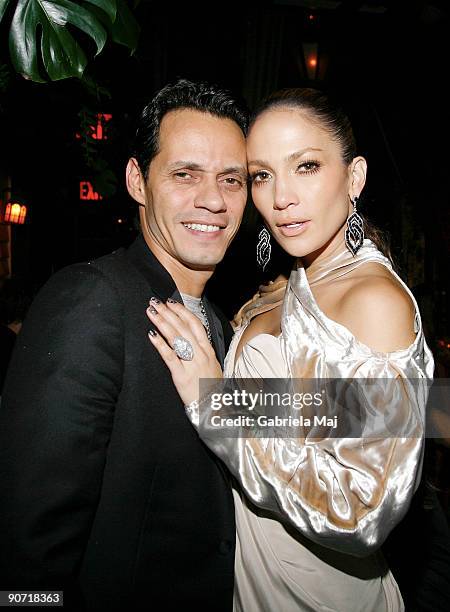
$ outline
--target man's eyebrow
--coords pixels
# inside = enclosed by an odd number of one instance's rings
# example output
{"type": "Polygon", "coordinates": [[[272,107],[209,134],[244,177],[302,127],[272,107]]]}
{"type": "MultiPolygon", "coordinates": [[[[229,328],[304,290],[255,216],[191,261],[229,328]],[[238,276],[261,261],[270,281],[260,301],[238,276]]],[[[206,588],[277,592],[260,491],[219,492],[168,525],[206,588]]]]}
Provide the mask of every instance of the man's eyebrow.
{"type": "MultiPolygon", "coordinates": [[[[285,161],[290,162],[296,160],[307,152],[312,151],[324,151],[320,148],[310,147],[305,148],[292,153],[285,158],[285,161]]],[[[250,160],[247,165],[262,166],[268,166],[270,165],[268,161],[259,159],[254,160],[250,160]]]]}
{"type": "MultiPolygon", "coordinates": [[[[206,171],[204,167],[200,164],[196,162],[185,160],[179,160],[172,163],[168,166],[168,171],[171,171],[179,169],[184,169],[198,171],[206,171]]],[[[247,174],[247,170],[245,166],[232,166],[222,169],[219,173],[220,175],[229,174],[239,174],[246,178],[247,174]]]]}
{"type": "Polygon", "coordinates": [[[168,166],[168,170],[171,171],[177,169],[184,168],[192,170],[202,170],[204,169],[201,165],[196,162],[191,161],[187,160],[179,160],[172,163],[168,166]]]}
{"type": "Polygon", "coordinates": [[[226,174],[239,174],[246,178],[247,174],[247,170],[246,167],[242,166],[231,166],[233,167],[228,167],[223,169],[220,173],[221,175],[226,174]]]}

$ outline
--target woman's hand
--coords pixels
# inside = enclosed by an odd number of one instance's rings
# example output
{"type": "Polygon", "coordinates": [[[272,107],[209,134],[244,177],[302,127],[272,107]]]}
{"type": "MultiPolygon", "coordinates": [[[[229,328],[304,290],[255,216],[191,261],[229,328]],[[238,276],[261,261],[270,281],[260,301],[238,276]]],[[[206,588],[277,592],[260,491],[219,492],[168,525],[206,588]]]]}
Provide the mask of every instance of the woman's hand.
{"type": "Polygon", "coordinates": [[[203,378],[222,378],[222,370],[214,351],[207,337],[206,330],[198,318],[182,305],[170,299],[164,304],[152,297],[146,314],[156,329],[149,332],[149,338],[170,370],[174,384],[184,404],[188,405],[193,401],[199,399],[199,380],[203,378]],[[174,339],[180,337],[189,342],[192,348],[193,356],[191,360],[180,359],[173,348],[174,339]]]}

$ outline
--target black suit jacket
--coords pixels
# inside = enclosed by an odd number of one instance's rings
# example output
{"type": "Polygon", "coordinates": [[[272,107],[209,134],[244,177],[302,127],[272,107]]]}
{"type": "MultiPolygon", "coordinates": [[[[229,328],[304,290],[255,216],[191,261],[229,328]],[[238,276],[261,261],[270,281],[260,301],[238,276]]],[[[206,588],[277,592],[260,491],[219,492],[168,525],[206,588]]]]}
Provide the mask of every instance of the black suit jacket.
{"type": "MultiPolygon", "coordinates": [[[[177,291],[173,280],[140,238],[127,250],[123,249],[93,262],[71,266],[55,274],[34,301],[17,342],[4,389],[0,413],[0,583],[2,588],[63,588],[74,609],[105,610],[169,610],[187,607],[198,610],[232,610],[235,529],[233,500],[224,469],[199,439],[189,422],[168,371],[147,337],[149,323],[145,312],[152,294],[165,300],[177,291]]],[[[222,327],[214,324],[211,305],[207,303],[216,350],[222,360],[225,350],[222,327]]],[[[226,336],[228,341],[232,330],[222,316],[226,336]]]]}

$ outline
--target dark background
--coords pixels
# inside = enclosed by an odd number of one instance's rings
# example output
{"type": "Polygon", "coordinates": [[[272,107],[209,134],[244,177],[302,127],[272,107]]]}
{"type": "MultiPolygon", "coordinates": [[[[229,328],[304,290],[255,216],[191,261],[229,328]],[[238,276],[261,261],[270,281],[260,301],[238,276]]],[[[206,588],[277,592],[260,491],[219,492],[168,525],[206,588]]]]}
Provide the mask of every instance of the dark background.
{"type": "MultiPolygon", "coordinates": [[[[133,115],[159,87],[178,77],[209,80],[228,87],[244,97],[250,107],[271,90],[282,87],[315,86],[337,94],[352,117],[361,155],[368,157],[369,173],[362,211],[390,234],[393,252],[402,274],[419,300],[431,345],[448,336],[448,299],[450,214],[447,185],[448,97],[443,91],[448,78],[449,36],[447,2],[318,2],[199,3],[179,4],[142,1],[135,12],[142,29],[138,49],[131,58],[125,48],[110,44],[90,65],[89,70],[112,95],[98,100],[73,80],[38,85],[16,76],[1,101],[0,118],[2,164],[12,177],[13,194],[29,205],[27,225],[13,228],[13,275],[29,279],[38,288],[54,271],[72,262],[96,257],[128,243],[136,236],[136,206],[124,189],[124,168],[128,157],[133,115]],[[97,143],[97,154],[107,161],[118,180],[115,195],[98,201],[79,201],[79,181],[90,177],[76,132],[80,130],[79,111],[84,105],[94,112],[112,113],[107,142],[97,143]],[[302,42],[318,42],[319,60],[317,79],[307,79],[302,42]]],[[[230,317],[240,304],[254,293],[262,277],[255,264],[256,228],[249,204],[242,230],[210,285],[210,292],[230,317]]],[[[268,271],[267,277],[277,275],[278,259],[268,271]]],[[[448,350],[442,350],[443,361],[448,360],[448,350]]]]}
{"type": "MultiPolygon", "coordinates": [[[[392,250],[400,273],[417,296],[428,341],[436,358],[436,375],[450,378],[449,282],[450,218],[449,195],[449,97],[447,93],[449,46],[448,1],[293,1],[237,3],[173,3],[142,0],[135,12],[142,29],[137,53],[130,57],[126,49],[110,44],[88,65],[91,74],[111,95],[92,96],[76,79],[36,85],[12,74],[10,88],[0,96],[0,171],[11,176],[13,197],[28,204],[27,225],[12,227],[12,270],[14,278],[26,280],[36,291],[53,272],[71,263],[96,257],[130,243],[136,235],[136,205],[125,192],[124,175],[133,129],[133,116],[158,88],[179,77],[207,80],[228,87],[244,97],[250,107],[270,91],[283,87],[312,86],[336,94],[352,117],[360,153],[368,159],[369,172],[361,211],[390,234],[392,250]],[[81,141],[74,136],[81,131],[80,110],[113,114],[108,127],[108,141],[95,143],[95,156],[107,162],[117,181],[116,194],[97,201],[79,201],[79,182],[96,179],[86,162],[81,141]],[[308,78],[302,44],[318,43],[318,69],[314,79],[308,78]]],[[[392,536],[390,550],[385,551],[407,601],[425,597],[428,605],[412,609],[441,610],[440,601],[448,601],[448,531],[428,490],[415,496],[416,506],[392,536]]],[[[209,285],[210,294],[230,318],[240,305],[255,292],[260,282],[276,276],[282,263],[277,252],[264,277],[256,267],[255,253],[258,228],[252,206],[249,202],[241,231],[209,285]]],[[[450,517],[449,452],[444,445],[428,446],[424,471],[450,517]]],[[[7,57],[7,31],[0,26],[0,56],[7,57]]]]}

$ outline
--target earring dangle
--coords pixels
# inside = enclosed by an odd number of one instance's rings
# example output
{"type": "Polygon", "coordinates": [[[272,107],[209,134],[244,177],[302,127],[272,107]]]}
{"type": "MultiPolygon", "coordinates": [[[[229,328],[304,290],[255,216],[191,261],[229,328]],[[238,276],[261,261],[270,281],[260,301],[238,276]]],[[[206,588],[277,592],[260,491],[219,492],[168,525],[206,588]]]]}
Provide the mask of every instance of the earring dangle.
{"type": "Polygon", "coordinates": [[[263,272],[270,259],[271,253],[271,249],[270,234],[265,227],[259,232],[258,237],[258,241],[256,251],[257,259],[257,263],[262,267],[263,272]]]}
{"type": "Polygon", "coordinates": [[[363,244],[364,236],[363,219],[358,213],[356,209],[358,198],[359,197],[355,196],[351,199],[353,206],[353,211],[347,220],[347,226],[345,232],[345,244],[354,257],[363,244]]]}

